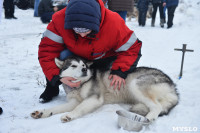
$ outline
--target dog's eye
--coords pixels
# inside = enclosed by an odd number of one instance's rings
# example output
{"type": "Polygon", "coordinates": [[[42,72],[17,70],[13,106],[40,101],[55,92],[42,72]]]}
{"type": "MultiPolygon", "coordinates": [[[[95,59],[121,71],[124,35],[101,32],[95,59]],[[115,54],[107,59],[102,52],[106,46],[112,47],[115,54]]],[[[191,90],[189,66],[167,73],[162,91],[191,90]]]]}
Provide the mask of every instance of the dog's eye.
{"type": "Polygon", "coordinates": [[[77,66],[76,65],[72,65],[71,67],[76,68],[77,66]]]}

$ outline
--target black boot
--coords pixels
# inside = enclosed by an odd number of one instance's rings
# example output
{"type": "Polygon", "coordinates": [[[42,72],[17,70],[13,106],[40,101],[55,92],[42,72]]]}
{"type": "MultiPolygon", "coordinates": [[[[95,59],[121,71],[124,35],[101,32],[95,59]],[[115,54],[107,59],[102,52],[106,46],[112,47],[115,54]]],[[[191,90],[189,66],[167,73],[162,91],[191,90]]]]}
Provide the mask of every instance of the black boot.
{"type": "Polygon", "coordinates": [[[161,19],[160,21],[160,25],[163,29],[164,25],[164,19],[161,19]]]}
{"type": "Polygon", "coordinates": [[[59,86],[52,86],[48,80],[45,81],[47,81],[45,91],[40,95],[40,99],[38,100],[42,103],[45,103],[51,101],[53,97],[58,96],[59,92],[59,86]]]}
{"type": "Polygon", "coordinates": [[[0,106],[0,116],[3,112],[3,110],[0,106]]]}
{"type": "Polygon", "coordinates": [[[9,16],[5,16],[5,19],[11,19],[13,18],[9,16]]]}
{"type": "Polygon", "coordinates": [[[6,9],[5,10],[5,19],[11,19],[12,17],[10,15],[10,10],[6,9]]]}
{"type": "Polygon", "coordinates": [[[13,19],[17,19],[17,17],[13,16],[12,17],[13,19]]]}
{"type": "Polygon", "coordinates": [[[155,19],[152,19],[151,24],[152,27],[155,27],[155,19]]]}

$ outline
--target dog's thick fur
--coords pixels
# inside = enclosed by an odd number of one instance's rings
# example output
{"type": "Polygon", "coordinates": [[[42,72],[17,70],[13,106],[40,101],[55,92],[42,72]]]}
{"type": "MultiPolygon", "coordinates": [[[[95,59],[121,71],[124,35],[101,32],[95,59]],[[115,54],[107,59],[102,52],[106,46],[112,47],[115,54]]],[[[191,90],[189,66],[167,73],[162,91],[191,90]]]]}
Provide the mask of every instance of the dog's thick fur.
{"type": "Polygon", "coordinates": [[[66,92],[68,101],[65,104],[49,109],[35,111],[30,115],[34,118],[41,118],[48,117],[55,114],[67,112],[61,118],[61,122],[67,122],[80,117],[91,112],[100,107],[104,104],[125,103],[133,105],[130,111],[135,112],[144,116],[151,121],[155,120],[160,115],[167,114],[178,102],[178,95],[176,91],[175,85],[171,79],[165,74],[161,71],[153,68],[143,67],[139,67],[133,72],[129,74],[125,81],[126,82],[125,86],[121,86],[120,90],[115,90],[110,87],[110,80],[108,80],[109,75],[109,71],[103,72],[95,69],[91,69],[84,61],[77,57],[71,57],[63,61],[55,59],[56,64],[61,70],[60,76],[62,77],[69,76],[73,77],[81,81],[81,86],[78,88],[70,88],[65,85],[63,85],[66,92]]]}

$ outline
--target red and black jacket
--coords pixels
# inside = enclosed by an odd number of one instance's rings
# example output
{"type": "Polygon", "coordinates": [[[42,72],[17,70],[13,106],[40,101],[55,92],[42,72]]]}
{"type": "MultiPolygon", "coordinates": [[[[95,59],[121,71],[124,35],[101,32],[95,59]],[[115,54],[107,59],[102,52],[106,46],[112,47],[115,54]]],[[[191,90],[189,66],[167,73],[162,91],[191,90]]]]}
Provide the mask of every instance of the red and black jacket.
{"type": "Polygon", "coordinates": [[[71,29],[64,29],[65,19],[65,12],[66,8],[54,14],[52,20],[47,27],[46,31],[44,32],[43,37],[40,43],[39,48],[38,57],[39,55],[39,61],[43,71],[48,80],[54,85],[59,79],[59,68],[55,65],[54,59],[59,56],[61,51],[65,49],[69,49],[73,53],[81,57],[85,58],[89,60],[95,60],[102,59],[113,56],[117,57],[115,61],[113,62],[111,70],[111,74],[115,74],[125,79],[130,72],[135,68],[139,59],[141,55],[141,50],[142,42],[138,40],[134,32],[127,27],[123,19],[116,13],[109,10],[104,7],[102,0],[98,0],[101,8],[101,18],[100,29],[98,33],[93,36],[81,37],[79,35],[75,35],[74,31],[71,29]]]}

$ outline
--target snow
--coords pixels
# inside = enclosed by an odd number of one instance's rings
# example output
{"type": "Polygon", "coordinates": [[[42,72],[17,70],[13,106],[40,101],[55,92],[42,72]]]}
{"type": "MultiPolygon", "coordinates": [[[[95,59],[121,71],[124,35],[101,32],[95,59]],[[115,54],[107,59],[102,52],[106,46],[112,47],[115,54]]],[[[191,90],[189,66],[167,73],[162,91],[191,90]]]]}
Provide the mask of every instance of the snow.
{"type": "MultiPolygon", "coordinates": [[[[74,133],[128,133],[127,131],[117,127],[117,117],[116,110],[122,109],[127,106],[118,104],[110,105],[106,105],[85,116],[67,123],[61,123],[60,118],[62,114],[55,115],[51,117],[37,120],[30,117],[31,112],[38,109],[48,108],[66,102],[64,91],[61,89],[59,96],[55,98],[52,102],[44,104],[39,103],[39,95],[44,91],[45,78],[40,67],[37,57],[38,47],[42,34],[45,30],[47,25],[40,22],[39,18],[33,17],[33,10],[31,9],[25,11],[16,9],[15,16],[19,18],[16,20],[4,20],[2,11],[2,17],[0,25],[0,80],[0,107],[2,107],[4,111],[2,115],[0,115],[0,133],[54,133],[56,132],[61,133],[65,132],[74,133]]],[[[181,0],[175,14],[174,25],[172,29],[160,28],[158,14],[157,15],[156,25],[153,29],[150,25],[150,21],[152,20],[148,19],[145,27],[139,27],[137,21],[133,18],[131,22],[127,21],[127,25],[133,30],[134,30],[139,39],[143,41],[142,54],[143,55],[139,62],[138,66],[145,66],[158,68],[163,71],[171,77],[177,85],[177,88],[180,95],[180,100],[178,105],[166,116],[160,117],[147,128],[144,129],[140,132],[151,133],[169,133],[173,132],[173,128],[180,127],[187,127],[191,129],[195,129],[196,132],[200,132],[200,119],[199,115],[200,111],[200,77],[199,79],[200,71],[200,53],[200,14],[200,0],[181,0]],[[179,81],[178,78],[180,71],[182,52],[178,51],[174,51],[174,48],[182,48],[182,44],[187,44],[187,49],[193,49],[195,52],[186,52],[184,61],[183,76],[179,81]]]]}

